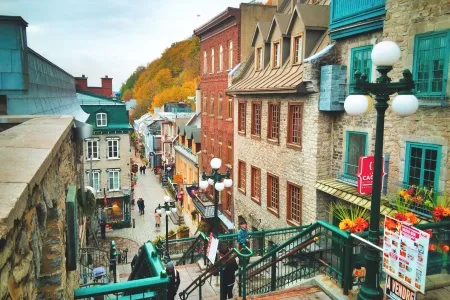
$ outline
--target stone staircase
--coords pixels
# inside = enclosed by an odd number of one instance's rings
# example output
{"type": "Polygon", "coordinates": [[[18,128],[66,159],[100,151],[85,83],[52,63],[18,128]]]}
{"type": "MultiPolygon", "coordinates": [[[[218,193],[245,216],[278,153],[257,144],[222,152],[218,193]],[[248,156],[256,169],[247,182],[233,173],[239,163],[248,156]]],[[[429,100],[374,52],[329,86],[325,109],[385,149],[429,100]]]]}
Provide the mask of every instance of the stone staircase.
{"type": "Polygon", "coordinates": [[[180,225],[184,224],[184,217],[179,209],[178,208],[176,213],[171,213],[169,217],[170,217],[171,221],[176,225],[180,225]]]}

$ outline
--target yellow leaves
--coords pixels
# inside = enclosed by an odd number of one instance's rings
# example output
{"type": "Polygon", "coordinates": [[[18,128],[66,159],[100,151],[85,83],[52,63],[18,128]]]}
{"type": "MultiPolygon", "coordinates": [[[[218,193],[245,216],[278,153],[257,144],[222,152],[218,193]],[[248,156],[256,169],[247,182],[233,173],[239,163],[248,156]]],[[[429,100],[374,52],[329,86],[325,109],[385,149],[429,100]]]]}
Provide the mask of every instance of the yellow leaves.
{"type": "Polygon", "coordinates": [[[128,89],[127,91],[126,89],[122,95],[122,100],[127,101],[128,101],[133,98],[133,94],[132,90],[128,89]]]}
{"type": "Polygon", "coordinates": [[[151,110],[154,110],[154,108],[161,107],[164,103],[173,102],[184,102],[187,98],[189,96],[195,95],[196,81],[194,80],[192,81],[186,82],[181,86],[173,86],[169,88],[165,89],[153,97],[152,107],[151,110]]]}

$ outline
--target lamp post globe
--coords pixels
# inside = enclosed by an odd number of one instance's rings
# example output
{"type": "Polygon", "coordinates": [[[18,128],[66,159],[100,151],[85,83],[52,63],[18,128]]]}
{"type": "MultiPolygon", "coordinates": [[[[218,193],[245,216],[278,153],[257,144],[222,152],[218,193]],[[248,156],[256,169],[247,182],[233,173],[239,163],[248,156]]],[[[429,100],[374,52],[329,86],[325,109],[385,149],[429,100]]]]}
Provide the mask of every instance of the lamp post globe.
{"type": "Polygon", "coordinates": [[[418,110],[419,104],[418,100],[415,96],[410,94],[408,95],[398,94],[394,99],[391,105],[392,111],[397,115],[401,117],[404,117],[412,115],[418,110]]]}
{"type": "Polygon", "coordinates": [[[221,159],[217,158],[213,158],[210,163],[210,164],[213,170],[214,169],[219,169],[221,167],[221,163],[222,163],[221,159]]]}
{"type": "Polygon", "coordinates": [[[232,186],[232,179],[226,178],[228,179],[224,179],[223,184],[224,182],[225,187],[229,188],[230,187],[232,186]]]}
{"type": "Polygon", "coordinates": [[[200,188],[203,189],[203,190],[208,188],[209,184],[207,180],[200,180],[199,185],[200,188]]]}
{"type": "Polygon", "coordinates": [[[212,178],[208,178],[208,180],[207,181],[209,185],[213,185],[214,184],[214,180],[212,178]]]}
{"type": "Polygon", "coordinates": [[[364,95],[349,95],[345,100],[344,104],[344,108],[348,115],[356,116],[364,114],[369,108],[369,103],[368,96],[364,95]]]}
{"type": "Polygon", "coordinates": [[[382,41],[374,46],[371,55],[372,62],[377,66],[392,66],[400,59],[401,53],[399,46],[395,42],[391,41],[382,41]]]}
{"type": "Polygon", "coordinates": [[[166,195],[165,197],[164,195],[164,202],[169,202],[170,201],[170,197],[166,195]]]}
{"type": "Polygon", "coordinates": [[[223,182],[218,182],[216,183],[215,184],[215,189],[220,192],[225,188],[225,186],[223,182]]]}

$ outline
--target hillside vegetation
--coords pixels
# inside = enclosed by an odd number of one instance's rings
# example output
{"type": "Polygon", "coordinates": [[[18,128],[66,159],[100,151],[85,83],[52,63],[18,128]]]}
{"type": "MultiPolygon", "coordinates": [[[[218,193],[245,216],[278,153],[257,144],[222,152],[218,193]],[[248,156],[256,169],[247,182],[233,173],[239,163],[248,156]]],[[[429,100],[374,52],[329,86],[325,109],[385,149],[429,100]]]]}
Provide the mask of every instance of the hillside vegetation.
{"type": "MultiPolygon", "coordinates": [[[[195,96],[195,88],[199,78],[199,71],[200,65],[199,58],[200,46],[198,37],[193,37],[189,39],[174,43],[162,53],[161,57],[152,61],[145,67],[139,67],[127,80],[121,87],[122,99],[127,100],[133,98],[137,100],[137,105],[132,117],[132,119],[137,119],[148,111],[152,111],[157,107],[161,107],[165,102],[180,101],[187,101],[187,96],[195,96]]],[[[192,107],[195,104],[191,103],[192,107]]]]}

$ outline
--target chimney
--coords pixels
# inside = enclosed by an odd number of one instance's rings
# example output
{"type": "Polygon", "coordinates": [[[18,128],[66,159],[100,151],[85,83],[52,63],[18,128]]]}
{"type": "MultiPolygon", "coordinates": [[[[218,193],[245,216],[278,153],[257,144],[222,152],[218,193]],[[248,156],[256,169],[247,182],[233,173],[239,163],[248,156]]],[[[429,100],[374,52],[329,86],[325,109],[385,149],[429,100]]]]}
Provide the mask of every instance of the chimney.
{"type": "Polygon", "coordinates": [[[84,74],[80,77],[75,77],[75,79],[76,89],[81,91],[86,90],[87,90],[87,81],[88,79],[84,74]]]}
{"type": "Polygon", "coordinates": [[[109,78],[106,74],[104,78],[101,78],[102,94],[107,97],[111,97],[113,96],[112,87],[112,79],[114,78],[109,78]]]}
{"type": "Polygon", "coordinates": [[[201,92],[199,84],[198,83],[196,87],[195,100],[195,104],[196,108],[195,112],[198,113],[202,112],[201,111],[201,92]]]}

